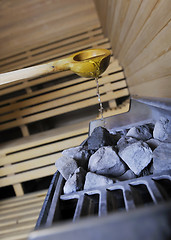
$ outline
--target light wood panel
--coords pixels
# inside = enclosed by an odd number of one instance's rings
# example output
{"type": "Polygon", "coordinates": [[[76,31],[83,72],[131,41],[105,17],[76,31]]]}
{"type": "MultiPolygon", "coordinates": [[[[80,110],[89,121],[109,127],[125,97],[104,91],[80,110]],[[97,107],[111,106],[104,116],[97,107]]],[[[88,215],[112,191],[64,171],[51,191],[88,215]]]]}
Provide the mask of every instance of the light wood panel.
{"type": "Polygon", "coordinates": [[[171,54],[170,50],[171,46],[171,32],[170,23],[171,15],[170,17],[171,7],[170,0],[149,0],[136,1],[132,0],[128,1],[110,0],[107,1],[110,8],[106,7],[105,1],[99,0],[94,0],[98,11],[101,22],[103,22],[103,28],[106,35],[111,41],[112,49],[115,55],[124,69],[128,84],[130,93],[148,97],[152,95],[156,97],[171,97],[170,84],[171,79],[170,76],[170,62],[171,54]],[[106,30],[108,26],[112,26],[110,31],[106,30]],[[109,14],[109,18],[102,16],[107,16],[109,14]],[[161,92],[159,90],[162,85],[161,92]],[[114,15],[112,13],[114,8],[114,15]],[[149,87],[151,88],[149,92],[149,87]]]}
{"type": "Polygon", "coordinates": [[[79,28],[85,29],[90,26],[97,24],[98,20],[96,12],[94,6],[93,1],[89,0],[67,0],[63,1],[57,0],[32,0],[28,1],[24,0],[17,0],[13,1],[9,0],[2,0],[1,3],[0,14],[1,18],[0,25],[0,32],[1,30],[0,40],[1,58],[7,57],[7,55],[18,54],[19,49],[24,49],[29,48],[30,49],[33,44],[41,45],[42,42],[47,44],[53,39],[57,39],[61,36],[69,32],[75,31],[75,29],[79,28]]]}
{"type": "Polygon", "coordinates": [[[33,231],[40,211],[47,192],[47,189],[42,191],[30,194],[20,197],[16,197],[0,201],[0,239],[4,240],[11,239],[11,240],[26,239],[31,231],[33,231]]]}

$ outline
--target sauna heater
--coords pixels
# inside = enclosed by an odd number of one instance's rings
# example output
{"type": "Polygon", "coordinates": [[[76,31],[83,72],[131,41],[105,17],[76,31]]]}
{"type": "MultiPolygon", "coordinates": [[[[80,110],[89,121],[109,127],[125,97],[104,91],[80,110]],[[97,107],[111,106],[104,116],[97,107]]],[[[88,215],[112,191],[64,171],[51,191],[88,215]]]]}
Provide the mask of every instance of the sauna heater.
{"type": "MultiPolygon", "coordinates": [[[[103,187],[96,188],[92,190],[86,190],[64,195],[63,188],[65,181],[61,174],[57,171],[54,175],[52,180],[46,197],[39,216],[35,229],[30,235],[29,240],[56,240],[60,239],[71,240],[80,239],[85,240],[96,239],[101,240],[114,239],[118,240],[125,239],[135,240],[140,239],[153,240],[171,239],[171,170],[166,170],[157,173],[128,180],[117,182],[112,185],[103,187]]],[[[130,110],[126,113],[106,118],[106,129],[114,131],[124,131],[130,127],[145,124],[153,123],[162,116],[166,117],[171,121],[171,102],[169,99],[149,98],[137,98],[135,97],[130,100],[130,110]]],[[[103,124],[99,119],[90,123],[89,130],[90,135],[94,128],[103,124]]]]}

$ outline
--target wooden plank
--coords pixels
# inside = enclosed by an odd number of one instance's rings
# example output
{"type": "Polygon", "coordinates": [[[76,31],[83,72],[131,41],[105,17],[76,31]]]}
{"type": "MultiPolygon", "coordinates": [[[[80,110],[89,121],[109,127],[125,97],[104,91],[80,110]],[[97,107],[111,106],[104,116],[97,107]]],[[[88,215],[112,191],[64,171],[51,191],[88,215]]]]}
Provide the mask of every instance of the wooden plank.
{"type": "MultiPolygon", "coordinates": [[[[83,31],[83,30],[75,35],[74,36],[74,32],[70,37],[66,37],[60,40],[58,40],[54,41],[42,46],[40,45],[32,49],[30,49],[24,52],[19,53],[15,55],[10,56],[4,59],[0,59],[0,67],[6,64],[10,64],[10,62],[16,62],[21,60],[19,59],[28,58],[29,58],[31,63],[31,57],[32,57],[36,54],[41,54],[46,51],[46,52],[49,51],[62,47],[66,45],[73,44],[71,43],[76,42],[84,40],[86,38],[88,38],[93,37],[96,35],[102,36],[98,39],[103,38],[103,37],[101,28],[97,28],[95,31],[86,31],[88,32],[83,31]]],[[[90,38],[92,39],[94,38],[90,38]]]]}
{"type": "Polygon", "coordinates": [[[38,179],[39,178],[53,175],[55,173],[56,169],[55,165],[54,164],[51,166],[42,167],[42,168],[30,171],[18,174],[13,176],[5,177],[2,179],[0,179],[0,186],[8,186],[17,183],[24,182],[30,180],[38,179]]]}
{"type": "Polygon", "coordinates": [[[46,165],[55,163],[56,159],[58,159],[61,155],[61,151],[68,148],[75,146],[77,146],[74,144],[78,143],[78,145],[86,139],[87,134],[84,135],[79,137],[75,137],[74,139],[70,139],[63,141],[55,143],[56,144],[52,143],[51,144],[33,149],[32,149],[14,154],[8,156],[1,161],[6,162],[10,162],[14,163],[17,162],[18,164],[17,164],[10,166],[10,165],[3,167],[2,168],[0,172],[0,176],[4,176],[8,174],[20,172],[39,167],[46,165]],[[26,159],[27,161],[20,163],[19,164],[18,162],[22,161],[26,159]],[[46,155],[49,154],[49,156],[42,156],[46,154],[46,155]],[[33,159],[34,160],[28,160],[27,159],[33,159]],[[57,153],[53,154],[55,153],[53,152],[59,152],[57,153]],[[74,143],[72,142],[75,141],[74,143]],[[35,159],[32,158],[37,158],[35,159]]]}
{"type": "MultiPolygon", "coordinates": [[[[22,7],[19,11],[16,6],[21,4],[21,1],[17,1],[16,5],[11,6],[6,8],[6,12],[1,10],[1,14],[3,14],[3,20],[0,25],[2,30],[1,33],[0,42],[2,47],[1,56],[5,56],[7,52],[8,53],[12,52],[16,52],[20,46],[26,47],[30,46],[34,43],[38,44],[42,42],[42,39],[47,42],[53,37],[54,39],[60,35],[64,34],[74,28],[81,27],[86,29],[90,25],[97,24],[98,20],[96,12],[92,0],[85,1],[71,0],[72,1],[67,0],[62,3],[59,1],[46,1],[40,4],[38,0],[35,1],[31,0],[29,8],[22,7]],[[14,36],[11,39],[11,33],[14,36]],[[28,9],[27,13],[24,9],[28,9]],[[14,19],[11,23],[10,19],[14,19]],[[53,30],[56,29],[56,31],[53,30]]],[[[28,1],[24,1],[24,5],[28,1]]]]}
{"type": "Polygon", "coordinates": [[[38,134],[27,137],[6,143],[0,145],[0,155],[2,159],[5,154],[7,154],[8,155],[21,150],[26,150],[33,147],[39,146],[45,144],[51,143],[52,142],[61,140],[74,137],[75,136],[83,134],[86,132],[88,132],[88,121],[83,121],[85,122],[82,122],[66,126],[50,130],[47,132],[38,133],[38,134]]]}
{"type": "Polygon", "coordinates": [[[142,2],[142,0],[138,0],[134,1],[135,0],[130,0],[130,5],[129,3],[128,9],[126,13],[125,17],[123,21],[124,21],[122,25],[119,29],[119,36],[116,43],[115,52],[115,56],[117,56],[123,44],[131,26],[132,25],[138,10],[142,2]]]}
{"type": "Polygon", "coordinates": [[[171,86],[171,80],[170,82],[171,77],[170,76],[166,76],[166,77],[159,78],[157,79],[155,78],[154,80],[150,81],[146,81],[142,83],[134,85],[135,86],[130,87],[130,91],[132,95],[134,95],[136,94],[140,96],[142,95],[142,91],[143,92],[143,96],[147,97],[151,96],[152,97],[156,97],[156,96],[160,98],[171,98],[171,90],[170,92],[171,86]]]}
{"type": "Polygon", "coordinates": [[[144,82],[152,81],[152,80],[168,76],[171,74],[170,61],[171,63],[171,51],[170,51],[168,52],[167,52],[149,64],[142,68],[134,74],[127,78],[127,79],[129,86],[134,86],[138,84],[140,84],[144,82]]]}
{"type": "MultiPolygon", "coordinates": [[[[87,107],[92,105],[96,105],[97,104],[97,100],[95,96],[95,91],[94,89],[90,91],[89,92],[89,97],[93,97],[93,98],[78,102],[70,104],[66,106],[62,106],[58,108],[50,110],[45,111],[47,112],[38,113],[35,115],[28,116],[22,119],[17,119],[14,121],[2,124],[1,123],[0,129],[4,129],[3,130],[18,126],[32,122],[42,119],[47,118],[68,112],[76,110],[87,107]]],[[[122,91],[118,91],[116,96],[116,93],[115,95],[115,99],[117,95],[117,98],[124,96],[123,95],[122,91]]],[[[106,96],[102,96],[104,102],[105,101],[109,101],[113,99],[112,97],[110,98],[106,96]]],[[[104,90],[101,91],[104,92],[104,90]]]]}
{"type": "Polygon", "coordinates": [[[171,46],[170,35],[171,37],[171,20],[158,34],[144,50],[126,67],[125,72],[128,78],[129,77],[135,74],[135,72],[136,72],[145,66],[149,64],[156,59],[167,52],[171,46]]]}
{"type": "Polygon", "coordinates": [[[4,59],[1,55],[0,57],[0,61],[8,58],[12,58],[12,59],[18,56],[18,55],[22,56],[20,55],[26,54],[27,51],[33,51],[38,48],[43,48],[49,44],[54,44],[52,43],[63,41],[63,40],[72,38],[77,35],[82,34],[83,34],[86,32],[93,30],[100,29],[100,23],[98,22],[95,24],[90,24],[87,28],[83,30],[82,26],[78,26],[77,28],[71,28],[70,31],[64,33],[60,35],[60,34],[54,38],[54,36],[51,36],[49,35],[48,41],[44,39],[40,39],[42,40],[38,42],[40,43],[34,42],[30,45],[32,46],[28,46],[24,47],[22,45],[18,48],[13,50],[12,52],[6,53],[6,55],[4,59]]]}
{"type": "Polygon", "coordinates": [[[6,209],[9,205],[9,208],[13,208],[17,206],[18,205],[22,205],[26,203],[32,203],[32,201],[41,201],[41,199],[45,199],[44,198],[47,193],[47,190],[43,190],[39,191],[25,194],[26,195],[18,197],[13,197],[2,200],[0,200],[0,209],[6,209]]]}
{"type": "MultiPolygon", "coordinates": [[[[34,197],[33,195],[31,199],[27,198],[24,198],[22,201],[21,198],[18,202],[17,199],[19,197],[15,197],[16,199],[16,201],[13,201],[8,203],[8,201],[3,203],[3,205],[0,201],[0,211],[2,214],[7,213],[9,213],[15,210],[19,210],[18,211],[22,209],[29,204],[33,206],[34,206],[35,203],[39,203],[42,204],[45,198],[47,191],[48,190],[44,191],[44,196],[42,193],[42,196],[38,197],[34,197]]],[[[23,195],[25,196],[29,195],[27,194],[23,195]]]]}
{"type": "MultiPolygon", "coordinates": [[[[112,30],[112,19],[114,18],[114,14],[115,10],[116,1],[110,0],[108,2],[107,16],[105,25],[103,29],[104,33],[107,38],[108,35],[109,37],[112,30]]],[[[102,22],[104,21],[102,20],[101,20],[102,22]]],[[[97,7],[97,4],[96,5],[97,7]]],[[[103,7],[102,8],[103,10],[103,7]]]]}
{"type": "Polygon", "coordinates": [[[59,58],[64,57],[69,54],[82,50],[82,49],[91,48],[98,44],[102,42],[104,42],[104,38],[101,39],[101,36],[99,40],[98,41],[98,36],[93,43],[90,37],[90,39],[86,39],[80,42],[74,42],[71,44],[55,50],[55,49],[51,52],[46,52],[40,55],[36,55],[30,61],[29,57],[28,59],[22,59],[22,61],[18,63],[19,62],[12,62],[12,63],[7,65],[7,67],[5,66],[1,66],[1,72],[7,72],[5,71],[20,69],[28,66],[32,66],[37,64],[53,60],[57,60],[59,58]]]}
{"type": "Polygon", "coordinates": [[[21,230],[23,230],[30,229],[28,230],[34,229],[34,228],[36,224],[36,220],[33,220],[29,221],[25,222],[27,223],[15,224],[4,227],[2,227],[2,230],[0,227],[0,238],[1,236],[1,235],[5,234],[5,237],[7,233],[13,233],[15,236],[16,232],[17,232],[21,230]]]}
{"type": "Polygon", "coordinates": [[[125,55],[123,60],[122,61],[123,66],[125,67],[137,57],[142,51],[154,38],[165,25],[169,22],[170,18],[171,7],[170,0],[160,0],[151,14],[149,18],[138,35],[125,55]],[[159,20],[160,18],[160,22],[159,20]]]}
{"type": "Polygon", "coordinates": [[[153,9],[158,1],[159,0],[143,0],[141,5],[130,28],[128,33],[126,37],[123,45],[122,45],[120,50],[118,54],[118,58],[120,62],[121,63],[122,63],[125,56],[125,55],[129,49],[136,37],[139,33],[147,20],[149,17],[153,9]]]}
{"type": "MultiPolygon", "coordinates": [[[[119,7],[117,9],[118,12],[117,13],[115,12],[118,16],[115,26],[115,31],[114,31],[112,36],[111,37],[111,41],[112,47],[114,54],[116,54],[115,49],[116,51],[116,47],[120,33],[120,29],[122,29],[122,25],[123,25],[126,14],[130,3],[130,0],[120,0],[119,3],[120,1],[119,7]]],[[[118,5],[118,2],[117,3],[118,5]]]]}
{"type": "MultiPolygon", "coordinates": [[[[80,91],[82,89],[86,89],[94,87],[96,87],[96,84],[94,80],[90,80],[87,82],[83,82],[88,80],[84,78],[78,78],[78,79],[71,81],[55,85],[56,86],[49,87],[40,91],[36,92],[38,93],[33,92],[28,96],[26,100],[22,101],[22,97],[18,98],[19,102],[16,102],[10,105],[5,106],[0,108],[1,110],[1,114],[6,113],[17,110],[18,109],[22,109],[26,107],[35,105],[39,103],[58,98],[64,97],[70,94],[76,93],[80,91]],[[58,90],[55,93],[54,90],[58,90]],[[46,93],[46,92],[50,92],[51,93],[46,93]],[[37,98],[36,94],[37,95],[39,96],[37,98]],[[65,87],[68,86],[68,88],[65,87]],[[64,88],[64,90],[61,89],[64,88]],[[44,93],[43,95],[41,94],[44,93]],[[34,98],[32,97],[35,96],[34,98]]],[[[109,76],[104,76],[100,79],[100,83],[104,84],[105,83],[110,81],[110,79],[114,79],[118,80],[123,78],[123,73],[119,72],[120,73],[113,74],[109,76]]],[[[2,118],[0,118],[0,121],[3,121],[2,118]]]]}
{"type": "MultiPolygon", "coordinates": [[[[69,50],[75,47],[76,46],[82,46],[85,44],[91,43],[94,41],[100,40],[104,38],[102,34],[100,35],[99,36],[99,31],[95,31],[97,32],[93,32],[94,36],[90,34],[89,35],[91,36],[87,37],[83,35],[82,38],[82,40],[76,40],[72,39],[69,41],[73,40],[74,41],[69,43],[71,44],[64,44],[58,47],[56,46],[50,46],[46,47],[46,51],[45,49],[39,49],[37,51],[31,52],[30,50],[29,55],[30,56],[25,57],[17,56],[18,60],[9,59],[9,58],[0,63],[0,68],[1,72],[7,71],[18,68],[24,66],[35,64],[36,62],[41,60],[42,62],[42,59],[50,57],[55,54],[59,54],[62,55],[62,49],[67,50],[69,50]]],[[[28,53],[25,54],[28,55],[28,53]]]]}
{"type": "MultiPolygon", "coordinates": [[[[112,24],[110,36],[110,41],[112,46],[112,50],[114,46],[113,42],[114,36],[115,38],[115,33],[117,30],[117,26],[119,19],[119,15],[121,11],[122,3],[122,1],[118,0],[116,0],[115,6],[115,10],[114,12],[112,24]]],[[[115,55],[114,51],[113,52],[115,55]]]]}

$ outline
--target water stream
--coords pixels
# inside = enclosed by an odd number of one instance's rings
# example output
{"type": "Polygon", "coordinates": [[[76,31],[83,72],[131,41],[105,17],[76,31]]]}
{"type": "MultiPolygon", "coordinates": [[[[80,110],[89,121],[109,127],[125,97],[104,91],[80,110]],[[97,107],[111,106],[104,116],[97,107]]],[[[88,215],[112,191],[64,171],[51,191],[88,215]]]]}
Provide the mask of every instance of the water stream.
{"type": "Polygon", "coordinates": [[[97,86],[97,94],[99,105],[99,110],[101,118],[101,122],[102,120],[105,127],[105,123],[103,115],[103,107],[100,94],[99,87],[98,77],[95,78],[95,79],[97,86]]]}

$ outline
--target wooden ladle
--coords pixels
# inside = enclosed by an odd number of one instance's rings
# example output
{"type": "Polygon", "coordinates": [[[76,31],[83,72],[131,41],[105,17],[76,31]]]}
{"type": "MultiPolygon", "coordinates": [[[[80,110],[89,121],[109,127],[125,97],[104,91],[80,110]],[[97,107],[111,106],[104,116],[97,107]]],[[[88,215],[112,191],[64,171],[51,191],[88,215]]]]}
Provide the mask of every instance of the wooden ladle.
{"type": "Polygon", "coordinates": [[[89,49],[87,50],[81,51],[73,54],[68,57],[58,60],[39,65],[22,69],[9,72],[0,74],[0,85],[18,81],[20,80],[38,77],[49,73],[61,71],[70,70],[74,72],[78,75],[83,77],[92,78],[96,78],[100,75],[105,71],[109,64],[111,54],[109,50],[105,49],[89,49]]]}

